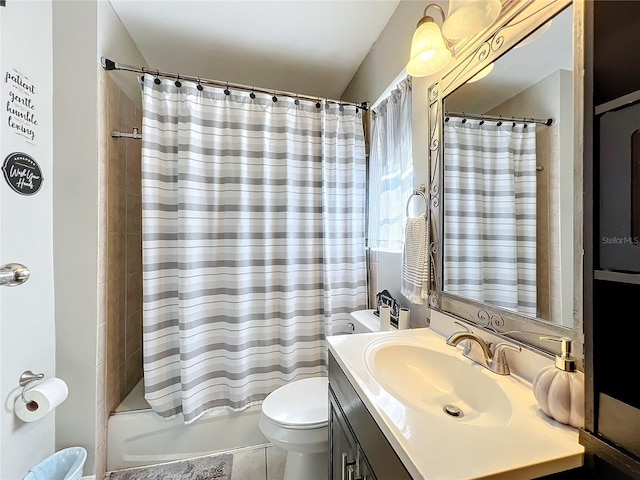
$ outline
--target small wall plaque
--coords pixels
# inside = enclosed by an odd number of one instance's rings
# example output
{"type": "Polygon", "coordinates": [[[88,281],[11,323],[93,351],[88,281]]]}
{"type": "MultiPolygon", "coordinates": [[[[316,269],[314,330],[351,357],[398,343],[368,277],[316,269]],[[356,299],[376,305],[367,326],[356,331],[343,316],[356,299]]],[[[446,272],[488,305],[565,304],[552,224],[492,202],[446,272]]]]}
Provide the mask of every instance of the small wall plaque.
{"type": "Polygon", "coordinates": [[[2,168],[5,180],[14,191],[22,195],[32,195],[38,192],[42,184],[43,180],[41,169],[35,160],[26,153],[15,152],[8,155],[5,159],[2,168]]]}

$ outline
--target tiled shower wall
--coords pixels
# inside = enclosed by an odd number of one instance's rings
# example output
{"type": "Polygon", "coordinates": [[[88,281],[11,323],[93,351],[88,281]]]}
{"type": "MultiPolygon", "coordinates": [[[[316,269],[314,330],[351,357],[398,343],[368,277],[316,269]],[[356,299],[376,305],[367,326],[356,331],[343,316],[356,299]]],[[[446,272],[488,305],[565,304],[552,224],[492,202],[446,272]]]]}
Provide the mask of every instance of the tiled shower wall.
{"type": "Polygon", "coordinates": [[[104,224],[106,231],[106,267],[104,280],[106,284],[106,410],[112,412],[142,377],[142,264],[141,229],[141,140],[111,137],[111,131],[131,132],[134,127],[139,129],[141,125],[141,112],[106,74],[105,81],[107,94],[106,123],[107,137],[106,160],[106,216],[104,224]]]}
{"type": "Polygon", "coordinates": [[[547,127],[543,127],[536,130],[536,163],[543,169],[537,173],[536,194],[537,225],[536,236],[537,267],[536,271],[537,299],[537,316],[546,319],[552,319],[557,322],[562,318],[561,293],[560,226],[560,187],[559,183],[560,163],[560,142],[558,125],[547,127]]]}
{"type": "Polygon", "coordinates": [[[99,230],[98,259],[98,350],[96,362],[98,377],[96,397],[96,478],[103,478],[106,465],[106,430],[109,413],[113,411],[142,377],[142,259],[141,236],[141,140],[111,137],[111,131],[131,132],[134,127],[140,129],[142,118],[141,111],[120,89],[104,70],[100,68],[99,101],[99,185],[98,226],[99,230]]]}

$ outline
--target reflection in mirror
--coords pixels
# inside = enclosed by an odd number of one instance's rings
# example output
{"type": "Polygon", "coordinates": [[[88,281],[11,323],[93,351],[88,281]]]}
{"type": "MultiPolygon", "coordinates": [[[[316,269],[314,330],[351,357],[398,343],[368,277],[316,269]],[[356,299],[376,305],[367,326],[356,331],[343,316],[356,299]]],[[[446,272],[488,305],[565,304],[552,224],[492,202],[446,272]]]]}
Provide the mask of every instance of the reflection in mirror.
{"type": "Polygon", "coordinates": [[[443,99],[443,161],[442,288],[444,292],[571,328],[573,324],[574,243],[573,220],[574,211],[573,58],[573,9],[568,7],[443,99]]]}
{"type": "MultiPolygon", "coordinates": [[[[429,135],[429,239],[435,273],[429,300],[430,308],[534,349],[553,355],[557,353],[540,336],[566,336],[574,339],[574,352],[582,369],[584,338],[582,315],[582,262],[583,240],[582,225],[584,93],[583,71],[584,67],[584,4],[568,0],[550,0],[543,2],[511,2],[490,31],[460,48],[454,65],[428,89],[429,135]],[[535,130],[535,148],[517,148],[512,150],[524,159],[525,174],[512,175],[514,203],[509,203],[509,215],[528,219],[523,233],[518,230],[511,236],[524,241],[525,253],[517,251],[508,262],[502,252],[489,255],[477,250],[470,256],[455,251],[449,216],[457,217],[460,224],[467,222],[470,214],[478,225],[456,234],[489,239],[499,230],[483,213],[467,212],[451,200],[447,189],[459,197],[476,188],[475,184],[461,185],[456,194],[453,170],[470,169],[462,163],[457,167],[448,163],[450,132],[448,123],[464,125],[481,133],[480,146],[489,136],[480,127],[492,122],[493,132],[506,127],[510,138],[512,131],[535,130]],[[478,258],[488,257],[494,263],[510,263],[513,282],[508,285],[517,299],[490,298],[483,289],[454,293],[460,278],[472,277],[478,258]],[[523,192],[517,193],[515,185],[523,177],[535,180],[535,191],[531,185],[523,192]],[[525,269],[527,276],[519,284],[515,273],[525,269]],[[454,264],[447,266],[448,256],[453,256],[454,264]],[[549,118],[555,119],[553,125],[544,125],[549,118]],[[446,111],[450,122],[445,122],[446,111]]],[[[490,180],[489,187],[483,185],[480,197],[458,204],[498,203],[498,180],[490,180]]],[[[465,175],[475,181],[499,168],[474,165],[465,175]]],[[[475,277],[504,283],[507,274],[490,272],[475,277]]]]}

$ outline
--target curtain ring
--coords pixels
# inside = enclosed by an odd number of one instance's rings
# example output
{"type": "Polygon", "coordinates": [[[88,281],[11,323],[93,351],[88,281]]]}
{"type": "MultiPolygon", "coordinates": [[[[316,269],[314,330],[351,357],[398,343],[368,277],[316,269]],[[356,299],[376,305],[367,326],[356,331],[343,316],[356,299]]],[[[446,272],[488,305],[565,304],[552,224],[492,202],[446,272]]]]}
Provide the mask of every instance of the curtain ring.
{"type": "Polygon", "coordinates": [[[464,124],[465,124],[467,120],[466,117],[465,113],[463,111],[462,113],[462,118],[463,116],[461,123],[464,124]]]}
{"type": "Polygon", "coordinates": [[[512,123],[512,128],[515,128],[516,126],[516,122],[514,117],[512,117],[513,125],[512,123]]]}
{"type": "Polygon", "coordinates": [[[315,105],[317,109],[321,108],[320,98],[318,98],[316,103],[315,105]]]}
{"type": "Polygon", "coordinates": [[[498,120],[497,125],[498,127],[502,125],[502,117],[500,114],[499,118],[499,122],[498,120]]]}
{"type": "Polygon", "coordinates": [[[272,100],[274,103],[278,101],[278,99],[276,95],[277,91],[275,89],[272,97],[272,100]]]}
{"type": "Polygon", "coordinates": [[[154,81],[155,84],[157,85],[161,84],[161,80],[159,78],[159,72],[160,71],[156,70],[156,75],[154,81]]]}
{"type": "Polygon", "coordinates": [[[255,86],[253,86],[251,91],[250,96],[251,99],[255,99],[256,97],[255,92],[254,94],[255,86]]]}
{"type": "Polygon", "coordinates": [[[175,86],[179,88],[183,85],[182,84],[180,81],[179,72],[177,75],[177,78],[175,82],[175,86]]]}
{"type": "Polygon", "coordinates": [[[300,102],[299,101],[298,94],[296,94],[296,99],[295,97],[294,103],[297,107],[298,106],[300,102]]]}
{"type": "Polygon", "coordinates": [[[479,125],[483,125],[485,123],[484,118],[484,114],[481,114],[481,116],[480,120],[479,125]]]}
{"type": "Polygon", "coordinates": [[[201,84],[200,78],[198,75],[198,83],[196,88],[200,91],[203,91],[203,86],[201,84]]]}
{"type": "Polygon", "coordinates": [[[228,88],[228,82],[227,80],[226,87],[224,90],[224,94],[228,96],[229,94],[230,96],[230,92],[228,88]]]}

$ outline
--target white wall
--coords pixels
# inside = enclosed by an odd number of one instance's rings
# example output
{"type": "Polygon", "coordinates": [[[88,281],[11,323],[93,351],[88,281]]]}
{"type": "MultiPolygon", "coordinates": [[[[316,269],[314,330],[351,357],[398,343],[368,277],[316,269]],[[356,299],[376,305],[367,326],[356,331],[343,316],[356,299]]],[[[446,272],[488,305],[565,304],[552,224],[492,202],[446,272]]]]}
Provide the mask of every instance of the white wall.
{"type": "MultiPolygon", "coordinates": [[[[150,67],[141,54],[109,2],[101,0],[98,4],[98,49],[99,57],[105,57],[118,63],[141,67],[150,67]]],[[[139,74],[121,71],[110,71],[109,74],[125,94],[141,108],[141,91],[137,79],[139,74]]]]}
{"type": "Polygon", "coordinates": [[[97,334],[96,329],[97,295],[97,221],[98,184],[97,139],[97,94],[98,76],[97,41],[97,4],[96,0],[74,1],[56,0],[53,5],[54,146],[55,167],[53,172],[54,250],[56,319],[57,371],[69,384],[69,399],[57,409],[56,424],[56,449],[78,444],[88,450],[85,473],[93,470],[96,431],[95,427],[97,334]]]}
{"type": "MultiPolygon", "coordinates": [[[[103,56],[120,63],[144,66],[145,62],[109,3],[103,0],[56,0],[53,5],[54,105],[54,154],[59,160],[54,171],[54,248],[56,299],[56,335],[58,371],[68,379],[70,394],[68,401],[58,409],[56,421],[56,449],[79,444],[88,450],[85,474],[101,473],[106,459],[106,424],[104,408],[104,324],[100,330],[98,323],[98,311],[104,311],[104,292],[100,293],[98,286],[98,262],[104,261],[98,256],[99,230],[99,203],[106,200],[105,183],[99,181],[98,113],[101,108],[99,90],[100,60],[103,56]]],[[[140,104],[140,91],[134,73],[112,72],[113,78],[131,99],[140,104]]]]}
{"type": "MultiPolygon", "coordinates": [[[[427,3],[415,1],[402,0],[399,4],[389,22],[358,70],[342,97],[347,100],[375,102],[405,68],[408,61],[412,37],[417,23],[422,16],[427,3]]],[[[412,130],[413,146],[414,187],[428,183],[428,138],[427,93],[428,87],[438,80],[437,76],[420,78],[413,78],[412,84],[413,110],[413,126],[412,130]]],[[[401,253],[379,251],[377,255],[378,281],[381,289],[386,288],[403,306],[411,309],[411,327],[423,326],[430,312],[426,305],[412,305],[400,294],[401,253]]],[[[432,2],[439,4],[446,12],[448,8],[448,1],[432,2]]],[[[419,200],[413,200],[412,205],[419,205],[419,200]]]]}
{"type": "Polygon", "coordinates": [[[52,204],[54,158],[52,154],[52,79],[51,22],[52,12],[51,1],[30,1],[12,0],[0,9],[0,48],[2,120],[0,124],[0,162],[11,152],[26,152],[39,164],[44,179],[40,190],[33,195],[23,196],[11,190],[0,175],[0,264],[15,262],[26,264],[32,275],[25,284],[17,287],[0,287],[0,389],[3,408],[0,412],[0,477],[4,480],[21,479],[32,466],[54,452],[54,426],[55,414],[49,414],[38,422],[24,423],[15,416],[13,410],[14,399],[20,394],[18,380],[21,373],[26,370],[42,373],[48,378],[61,375],[56,371],[54,335],[54,297],[52,259],[52,204]],[[27,139],[17,134],[8,124],[7,102],[9,98],[9,90],[30,98],[35,107],[32,111],[38,123],[33,128],[35,137],[27,139]],[[33,92],[26,93],[6,78],[7,72],[19,73],[26,82],[34,86],[33,92]]]}

